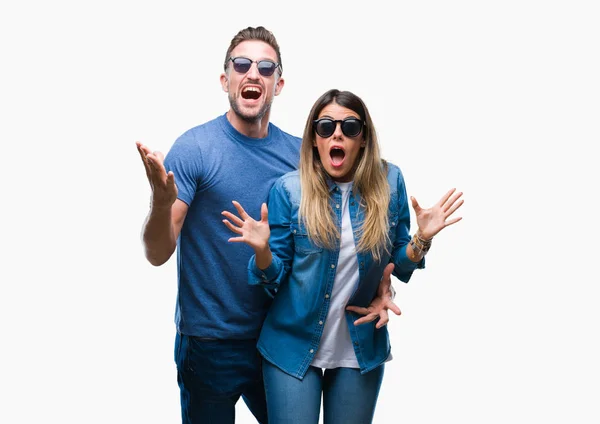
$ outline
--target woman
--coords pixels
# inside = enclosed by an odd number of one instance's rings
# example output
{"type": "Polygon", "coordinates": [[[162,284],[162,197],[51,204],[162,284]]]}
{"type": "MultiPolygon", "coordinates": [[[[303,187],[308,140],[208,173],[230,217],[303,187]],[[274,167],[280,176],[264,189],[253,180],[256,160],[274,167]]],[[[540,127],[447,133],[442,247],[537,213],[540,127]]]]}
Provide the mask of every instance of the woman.
{"type": "Polygon", "coordinates": [[[270,423],[318,424],[322,395],[325,424],[364,424],[372,421],[386,361],[392,358],[387,328],[359,316],[368,312],[366,307],[376,296],[384,268],[390,263],[397,278],[407,283],[415,269],[424,267],[424,256],[430,248],[432,239],[440,230],[461,220],[449,217],[462,205],[461,193],[451,190],[431,209],[423,209],[411,198],[419,227],[411,239],[409,234],[410,216],[403,176],[398,167],[381,159],[375,129],[367,108],[359,97],[347,91],[329,90],[318,99],[311,110],[304,131],[299,169],[280,178],[271,189],[267,206],[263,203],[260,222],[252,219],[238,202],[233,201],[239,216],[223,211],[225,225],[239,235],[228,241],[246,243],[256,251],[249,264],[250,284],[265,286],[275,295],[258,341],[258,348],[263,358],[263,370],[270,423]]]}

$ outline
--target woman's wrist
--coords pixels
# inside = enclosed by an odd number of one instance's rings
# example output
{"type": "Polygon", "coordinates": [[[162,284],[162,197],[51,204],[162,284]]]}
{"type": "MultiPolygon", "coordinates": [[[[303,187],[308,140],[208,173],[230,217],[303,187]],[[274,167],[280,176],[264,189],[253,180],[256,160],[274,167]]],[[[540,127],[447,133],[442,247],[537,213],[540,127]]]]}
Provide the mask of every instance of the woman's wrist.
{"type": "Polygon", "coordinates": [[[419,228],[416,233],[417,237],[419,237],[422,241],[427,243],[428,241],[429,243],[432,241],[433,237],[433,235],[428,235],[426,234],[419,228]]]}
{"type": "Polygon", "coordinates": [[[266,248],[258,249],[260,248],[255,248],[255,260],[256,264],[259,269],[263,270],[267,268],[271,265],[272,259],[272,254],[267,243],[266,248]]]}
{"type": "Polygon", "coordinates": [[[409,244],[411,248],[412,252],[411,259],[415,262],[417,262],[425,256],[429,250],[432,242],[432,238],[428,239],[424,239],[424,236],[419,234],[419,231],[417,231],[410,240],[409,244]]]}

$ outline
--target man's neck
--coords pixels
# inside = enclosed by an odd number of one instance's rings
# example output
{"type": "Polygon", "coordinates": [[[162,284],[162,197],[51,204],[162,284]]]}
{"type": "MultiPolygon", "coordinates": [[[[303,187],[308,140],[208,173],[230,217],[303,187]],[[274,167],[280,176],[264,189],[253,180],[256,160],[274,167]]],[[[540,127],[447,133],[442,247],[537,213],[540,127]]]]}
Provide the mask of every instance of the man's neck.
{"type": "Polygon", "coordinates": [[[261,120],[253,122],[249,122],[240,118],[231,108],[226,115],[228,120],[233,127],[239,132],[244,135],[248,137],[255,138],[264,138],[268,135],[268,131],[269,117],[270,113],[266,113],[261,120]]]}

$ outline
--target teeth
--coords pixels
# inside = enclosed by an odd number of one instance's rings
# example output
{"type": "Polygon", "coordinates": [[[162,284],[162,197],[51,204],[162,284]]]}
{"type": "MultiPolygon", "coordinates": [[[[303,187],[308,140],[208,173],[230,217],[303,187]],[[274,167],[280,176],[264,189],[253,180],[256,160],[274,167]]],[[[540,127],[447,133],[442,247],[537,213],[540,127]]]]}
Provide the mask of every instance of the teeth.
{"type": "Polygon", "coordinates": [[[243,89],[245,90],[243,91],[249,91],[256,92],[260,93],[260,89],[259,89],[255,87],[247,87],[243,89]]]}

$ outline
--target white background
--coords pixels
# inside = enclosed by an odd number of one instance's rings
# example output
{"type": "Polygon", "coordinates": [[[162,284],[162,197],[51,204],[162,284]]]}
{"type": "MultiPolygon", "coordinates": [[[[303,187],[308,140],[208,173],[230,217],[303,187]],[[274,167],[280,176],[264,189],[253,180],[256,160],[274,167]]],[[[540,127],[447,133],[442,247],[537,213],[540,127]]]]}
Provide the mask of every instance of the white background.
{"type": "MultiPolygon", "coordinates": [[[[134,143],[137,139],[164,153],[181,133],[226,111],[228,103],[218,81],[229,40],[243,27],[263,25],[274,32],[281,46],[286,86],[274,103],[272,121],[290,133],[300,135],[310,107],[330,87],[354,91],[366,101],[379,133],[384,157],[403,168],[408,192],[428,207],[452,186],[464,192],[463,221],[436,236],[426,269],[415,274],[409,285],[395,281],[402,317],[392,316],[389,324],[394,360],[388,364],[375,417],[375,423],[600,423],[598,226],[596,146],[600,140],[600,39],[598,6],[592,1],[489,1],[351,2],[229,1],[223,2],[41,1],[3,3],[0,9],[2,188],[0,319],[2,343],[0,371],[1,423],[178,423],[179,395],[173,358],[176,271],[174,258],[158,269],[145,262],[139,232],[147,211],[150,190],[134,143]]],[[[254,423],[242,401],[237,407],[239,423],[254,423]]]]}

